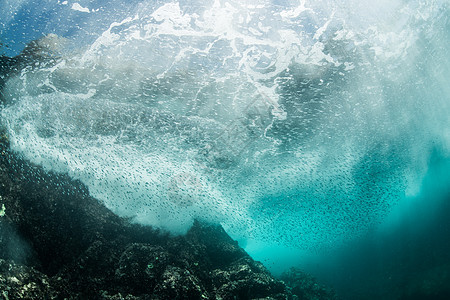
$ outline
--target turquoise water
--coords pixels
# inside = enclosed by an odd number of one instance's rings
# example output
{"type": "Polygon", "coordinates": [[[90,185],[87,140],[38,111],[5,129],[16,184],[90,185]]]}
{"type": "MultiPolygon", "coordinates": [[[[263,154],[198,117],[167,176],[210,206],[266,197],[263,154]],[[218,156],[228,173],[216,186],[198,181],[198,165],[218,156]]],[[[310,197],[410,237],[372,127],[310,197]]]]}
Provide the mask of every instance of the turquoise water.
{"type": "MultiPolygon", "coordinates": [[[[448,1],[247,1],[180,1],[176,2],[68,1],[41,2],[12,0],[0,2],[0,35],[4,55],[15,56],[32,40],[41,38],[33,54],[35,63],[8,78],[3,89],[2,123],[7,129],[13,149],[31,161],[53,171],[67,173],[87,185],[91,194],[119,215],[178,234],[185,232],[196,218],[219,224],[249,252],[276,273],[292,265],[299,265],[334,285],[344,285],[334,275],[341,265],[355,264],[379,244],[378,252],[392,260],[389,236],[403,237],[406,231],[418,236],[420,232],[433,229],[439,213],[447,209],[450,166],[450,23],[448,1]],[[43,63],[50,55],[55,62],[43,63]],[[356,254],[349,258],[349,248],[356,254]]],[[[429,246],[437,249],[446,243],[434,241],[429,246]]],[[[419,237],[408,243],[422,243],[419,237]]]]}

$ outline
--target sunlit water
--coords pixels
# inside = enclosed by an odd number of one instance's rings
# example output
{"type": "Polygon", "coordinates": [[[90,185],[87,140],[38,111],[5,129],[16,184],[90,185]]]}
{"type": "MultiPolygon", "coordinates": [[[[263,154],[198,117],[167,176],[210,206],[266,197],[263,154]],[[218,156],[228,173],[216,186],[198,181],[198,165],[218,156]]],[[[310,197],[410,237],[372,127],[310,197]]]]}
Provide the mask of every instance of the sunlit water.
{"type": "MultiPolygon", "coordinates": [[[[278,261],[281,248],[295,256],[321,252],[349,243],[375,229],[390,227],[402,214],[402,208],[414,205],[422,198],[423,180],[429,170],[432,154],[444,162],[450,158],[450,21],[447,1],[190,1],[122,4],[118,1],[60,1],[35,7],[35,1],[11,1],[1,2],[2,38],[10,46],[5,53],[16,54],[30,39],[53,33],[41,43],[60,57],[55,64],[36,63],[10,78],[4,88],[5,105],[0,115],[15,151],[50,170],[69,174],[87,185],[91,194],[120,216],[130,217],[136,222],[156,226],[174,233],[184,233],[196,218],[222,224],[226,231],[257,257],[269,261],[278,261]]],[[[449,170],[444,170],[438,179],[444,185],[450,184],[449,170]]]]}

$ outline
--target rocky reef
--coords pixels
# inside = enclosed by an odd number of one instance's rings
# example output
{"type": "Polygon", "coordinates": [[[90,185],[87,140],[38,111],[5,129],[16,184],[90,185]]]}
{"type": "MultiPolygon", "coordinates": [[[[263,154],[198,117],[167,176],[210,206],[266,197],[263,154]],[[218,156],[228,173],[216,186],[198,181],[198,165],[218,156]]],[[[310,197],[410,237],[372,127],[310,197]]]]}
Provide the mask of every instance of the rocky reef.
{"type": "Polygon", "coordinates": [[[299,299],[335,299],[332,293],[317,292],[317,285],[308,283],[302,287],[313,291],[306,291],[296,285],[293,289],[271,275],[261,263],[255,261],[233,240],[226,233],[221,226],[196,222],[185,236],[173,236],[152,228],[134,224],[129,220],[118,217],[91,196],[83,184],[65,175],[48,172],[41,167],[29,163],[10,151],[7,133],[1,132],[0,148],[0,298],[5,299],[299,299]]]}

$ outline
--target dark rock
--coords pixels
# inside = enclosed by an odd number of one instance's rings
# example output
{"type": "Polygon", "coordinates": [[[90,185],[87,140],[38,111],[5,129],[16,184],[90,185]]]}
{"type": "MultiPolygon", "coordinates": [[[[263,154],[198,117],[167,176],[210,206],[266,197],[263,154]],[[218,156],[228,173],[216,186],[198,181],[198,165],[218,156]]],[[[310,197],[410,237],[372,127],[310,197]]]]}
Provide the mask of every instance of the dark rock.
{"type": "Polygon", "coordinates": [[[159,282],[154,291],[154,295],[156,296],[156,299],[210,299],[209,295],[205,288],[197,277],[192,274],[189,270],[169,265],[164,272],[161,277],[159,282]]]}
{"type": "Polygon", "coordinates": [[[118,262],[118,266],[115,272],[115,278],[118,284],[124,285],[128,292],[138,294],[151,294],[162,276],[166,273],[166,267],[169,266],[172,260],[169,253],[160,246],[155,246],[147,244],[135,243],[131,243],[125,250],[120,257],[118,262]]]}
{"type": "Polygon", "coordinates": [[[213,271],[211,275],[219,288],[216,292],[215,298],[220,299],[235,299],[236,296],[239,299],[245,299],[262,298],[270,296],[273,299],[286,299],[286,287],[282,282],[275,280],[259,262],[256,262],[249,257],[245,257],[235,261],[230,265],[223,269],[217,269],[213,271]]]}
{"type": "Polygon", "coordinates": [[[137,225],[117,216],[91,197],[83,184],[65,175],[50,173],[22,159],[10,151],[8,139],[4,133],[0,133],[0,207],[5,204],[5,212],[0,218],[1,233],[0,238],[0,258],[15,260],[10,263],[0,260],[0,287],[10,287],[7,291],[9,299],[27,298],[32,299],[230,299],[292,299],[290,289],[282,282],[274,278],[260,263],[256,262],[228,236],[221,226],[196,222],[185,236],[172,236],[149,227],[137,225]],[[20,255],[11,255],[22,251],[20,255]]]}
{"type": "Polygon", "coordinates": [[[211,264],[220,267],[228,265],[232,262],[244,257],[248,257],[248,254],[240,247],[238,245],[237,241],[232,240],[231,238],[224,230],[221,226],[204,224],[196,222],[186,236],[187,241],[196,244],[200,244],[204,245],[202,255],[206,255],[209,259],[211,264]]]}
{"type": "Polygon", "coordinates": [[[281,278],[292,290],[292,294],[296,296],[300,299],[315,299],[319,300],[332,299],[338,299],[338,298],[334,291],[318,283],[316,279],[310,275],[296,268],[292,268],[282,274],[281,278]]]}
{"type": "Polygon", "coordinates": [[[0,299],[56,299],[58,294],[51,285],[48,277],[44,274],[37,271],[33,268],[17,265],[13,262],[0,259],[0,299]]]}
{"type": "MultiPolygon", "coordinates": [[[[45,298],[54,297],[72,299],[242,299],[261,298],[286,299],[290,297],[289,291],[281,282],[274,279],[261,264],[254,262],[242,248],[226,234],[222,227],[196,222],[186,235],[174,237],[154,229],[133,224],[115,215],[90,196],[87,190],[79,181],[75,181],[65,175],[49,173],[39,167],[25,161],[10,151],[7,136],[3,134],[0,144],[0,187],[1,204],[6,206],[5,216],[1,217],[2,233],[0,243],[0,249],[11,249],[12,239],[20,240],[19,248],[29,248],[20,262],[28,266],[18,267],[24,278],[31,278],[24,284],[33,283],[33,291],[45,298]],[[45,284],[38,280],[45,278],[45,284]]],[[[0,257],[15,259],[4,253],[0,257]]],[[[2,271],[2,276],[8,276],[2,271]]]]}

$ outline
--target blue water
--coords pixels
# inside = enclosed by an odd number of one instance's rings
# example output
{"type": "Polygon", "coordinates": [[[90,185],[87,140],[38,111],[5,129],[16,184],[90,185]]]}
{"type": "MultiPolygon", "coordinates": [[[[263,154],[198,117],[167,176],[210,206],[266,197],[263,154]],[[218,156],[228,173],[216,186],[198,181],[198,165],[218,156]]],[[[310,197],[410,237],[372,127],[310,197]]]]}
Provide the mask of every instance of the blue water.
{"type": "MultiPolygon", "coordinates": [[[[408,272],[427,269],[419,260],[427,253],[437,253],[428,262],[429,269],[447,261],[448,225],[442,215],[448,208],[450,176],[450,21],[447,1],[270,1],[126,1],[55,1],[3,0],[0,4],[0,29],[1,53],[10,56],[18,55],[31,40],[40,39],[33,55],[36,63],[8,77],[3,90],[2,125],[7,128],[12,148],[26,158],[53,171],[67,173],[87,185],[91,194],[117,214],[178,234],[186,232],[195,218],[219,224],[252,255],[277,274],[293,265],[302,267],[343,292],[356,285],[371,289],[358,281],[371,273],[383,286],[382,274],[390,274],[392,290],[417,279],[405,279],[408,272]],[[410,257],[399,272],[398,257],[410,257]],[[347,268],[354,279],[338,276],[347,268]],[[50,64],[42,63],[51,56],[55,61],[50,64]],[[373,263],[367,268],[359,267],[368,261],[373,263]],[[424,236],[433,236],[432,241],[424,242],[424,236]]],[[[402,294],[396,290],[392,299],[402,294]]]]}

